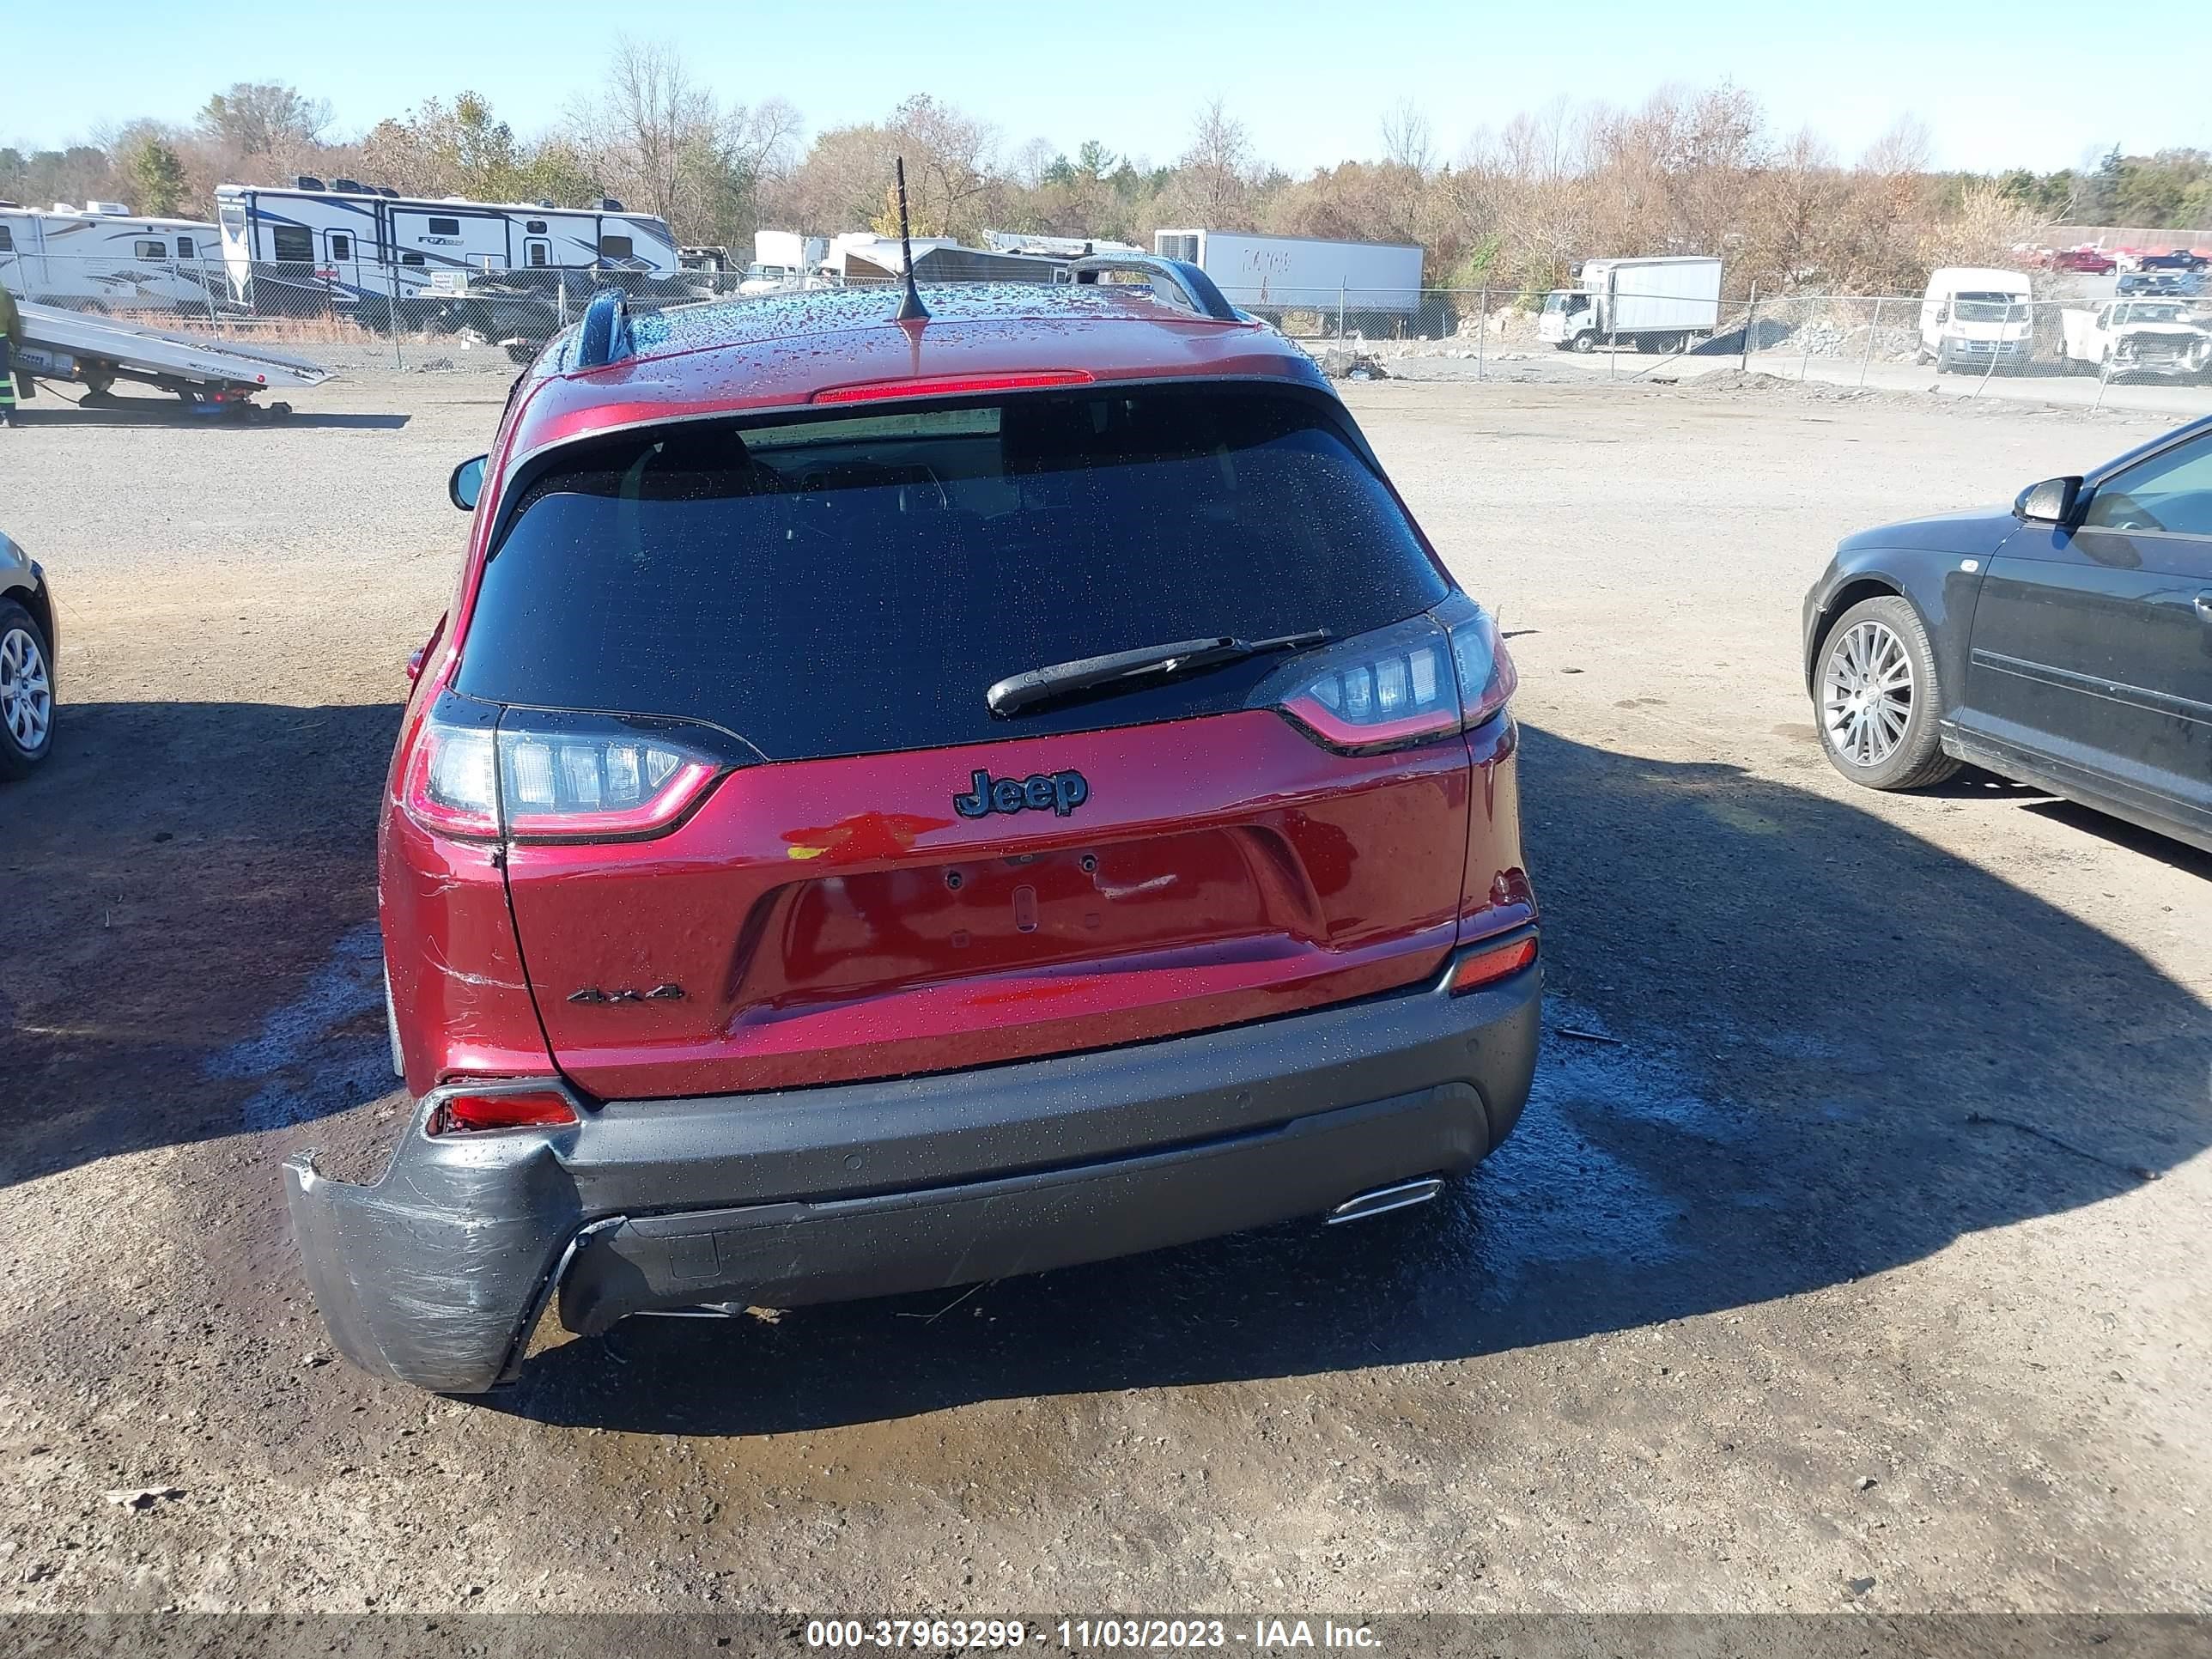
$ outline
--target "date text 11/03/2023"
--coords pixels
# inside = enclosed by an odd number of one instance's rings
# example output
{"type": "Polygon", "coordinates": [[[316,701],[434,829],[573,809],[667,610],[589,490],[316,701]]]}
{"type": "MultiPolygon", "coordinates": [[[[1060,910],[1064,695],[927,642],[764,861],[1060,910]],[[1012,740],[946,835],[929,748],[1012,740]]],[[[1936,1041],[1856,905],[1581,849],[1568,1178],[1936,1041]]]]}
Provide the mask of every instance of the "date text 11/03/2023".
{"type": "Polygon", "coordinates": [[[809,1648],[939,1651],[1005,1651],[1029,1647],[1073,1651],[1174,1651],[1206,1649],[1240,1649],[1256,1654],[1285,1653],[1304,1650],[1378,1651],[1380,1635],[1368,1624],[1323,1619],[1261,1618],[1234,1622],[1217,1618],[1140,1619],[1137,1618],[1066,1619],[1033,1621],[1021,1619],[854,1619],[809,1620],[804,1636],[809,1648]]]}

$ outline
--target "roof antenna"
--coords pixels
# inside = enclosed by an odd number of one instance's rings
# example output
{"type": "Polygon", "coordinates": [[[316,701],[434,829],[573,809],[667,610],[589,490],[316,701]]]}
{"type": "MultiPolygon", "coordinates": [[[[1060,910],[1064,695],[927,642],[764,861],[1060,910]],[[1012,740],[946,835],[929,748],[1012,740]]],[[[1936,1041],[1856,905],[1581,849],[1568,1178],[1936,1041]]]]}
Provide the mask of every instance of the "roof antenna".
{"type": "Polygon", "coordinates": [[[916,322],[927,323],[931,318],[919,294],[915,281],[911,248],[907,193],[902,157],[895,158],[899,228],[905,279],[905,292],[895,319],[899,323],[916,322]]]}

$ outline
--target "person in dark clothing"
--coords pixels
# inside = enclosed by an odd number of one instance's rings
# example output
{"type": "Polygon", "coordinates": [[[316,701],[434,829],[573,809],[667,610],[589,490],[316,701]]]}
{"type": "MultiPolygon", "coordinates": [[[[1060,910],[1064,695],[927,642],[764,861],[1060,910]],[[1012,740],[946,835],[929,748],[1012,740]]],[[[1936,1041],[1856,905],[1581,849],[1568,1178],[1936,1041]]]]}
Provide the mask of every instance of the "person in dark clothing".
{"type": "Polygon", "coordinates": [[[23,329],[20,313],[14,296],[3,285],[0,285],[0,425],[15,425],[15,389],[11,361],[14,349],[21,343],[23,329]]]}

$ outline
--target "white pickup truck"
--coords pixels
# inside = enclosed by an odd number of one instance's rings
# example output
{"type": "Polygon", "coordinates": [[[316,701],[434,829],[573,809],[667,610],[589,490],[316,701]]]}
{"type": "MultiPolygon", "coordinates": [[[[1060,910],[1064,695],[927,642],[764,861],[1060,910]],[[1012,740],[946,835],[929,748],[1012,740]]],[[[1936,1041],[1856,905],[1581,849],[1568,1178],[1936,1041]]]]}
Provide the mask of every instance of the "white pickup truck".
{"type": "Polygon", "coordinates": [[[2088,369],[2176,379],[2203,376],[2212,370],[2212,319],[2182,301],[2120,300],[2094,308],[2066,309],[2063,313],[2062,360],[2066,370],[2088,369]]]}

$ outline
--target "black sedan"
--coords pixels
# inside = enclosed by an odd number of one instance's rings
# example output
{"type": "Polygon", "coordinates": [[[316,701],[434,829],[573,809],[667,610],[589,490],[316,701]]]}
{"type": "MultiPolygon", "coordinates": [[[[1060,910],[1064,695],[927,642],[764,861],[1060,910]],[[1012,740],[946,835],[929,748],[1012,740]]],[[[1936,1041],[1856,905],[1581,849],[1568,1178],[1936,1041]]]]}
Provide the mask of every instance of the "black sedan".
{"type": "Polygon", "coordinates": [[[1807,681],[1823,747],[1844,775],[1877,789],[1905,789],[1939,782],[1966,762],[2212,850],[2212,419],[2201,419],[2084,475],[2050,479],[2023,490],[2011,507],[1951,514],[1864,532],[1844,539],[1802,607],[1807,681]]]}

